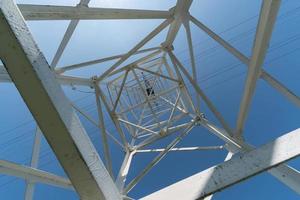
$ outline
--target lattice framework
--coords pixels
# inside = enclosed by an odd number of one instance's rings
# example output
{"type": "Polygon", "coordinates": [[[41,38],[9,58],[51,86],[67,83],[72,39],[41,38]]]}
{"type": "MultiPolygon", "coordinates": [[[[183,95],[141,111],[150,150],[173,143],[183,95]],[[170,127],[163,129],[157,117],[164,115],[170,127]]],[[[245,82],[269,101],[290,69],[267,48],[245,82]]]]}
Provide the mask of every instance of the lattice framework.
{"type": "Polygon", "coordinates": [[[300,173],[283,162],[300,155],[300,150],[295,139],[300,134],[298,130],[291,132],[260,148],[253,147],[243,139],[243,129],[257,81],[260,77],[299,107],[300,98],[280,82],[261,68],[264,60],[281,0],[263,0],[256,32],[251,58],[247,57],[189,13],[192,0],[178,0],[175,6],[167,11],[96,8],[88,8],[89,0],[83,0],[76,6],[17,5],[8,0],[1,0],[0,5],[0,31],[6,34],[0,35],[0,57],[5,65],[1,67],[0,80],[7,82],[14,82],[19,90],[38,124],[32,156],[31,167],[22,166],[6,161],[0,161],[1,173],[22,177],[27,180],[25,199],[29,200],[33,198],[34,183],[38,182],[76,190],[82,199],[126,199],[129,191],[170,151],[216,150],[227,148],[228,153],[224,163],[213,167],[150,195],[144,199],[177,199],[212,198],[212,194],[220,190],[266,170],[286,185],[300,194],[300,173]],[[233,130],[197,83],[197,68],[194,56],[190,22],[197,26],[248,67],[248,73],[238,115],[236,126],[233,130]],[[128,52],[123,54],[58,68],[57,65],[79,21],[85,19],[163,19],[165,20],[128,52]],[[54,58],[49,66],[36,46],[23,20],[71,20],[54,58]],[[36,169],[37,165],[42,131],[50,144],[55,144],[58,140],[74,141],[69,150],[77,161],[78,166],[71,166],[72,159],[57,146],[51,146],[70,179],[70,180],[36,169]],[[92,87],[95,93],[99,122],[93,119],[65,98],[58,84],[63,85],[92,87]],[[24,85],[26,78],[22,77],[23,71],[16,65],[25,66],[33,80],[30,84],[48,95],[45,99],[50,101],[44,105],[54,110],[53,123],[64,128],[64,136],[49,134],[54,130],[36,110],[36,99],[24,85]],[[223,146],[175,147],[195,126],[202,126],[225,142],[223,146]],[[104,152],[104,165],[76,116],[75,109],[100,129],[104,152]],[[174,54],[172,45],[181,26],[185,29],[189,50],[192,72],[191,74],[174,54]],[[157,156],[130,182],[125,182],[135,153],[159,152],[157,156]],[[112,60],[117,60],[109,69],[90,78],[66,76],[65,72],[112,60]],[[109,138],[124,150],[124,160],[116,177],[112,171],[112,157],[108,143],[109,138]],[[140,49],[164,29],[168,29],[167,37],[160,46],[146,49],[140,49]],[[160,149],[150,149],[144,148],[176,132],[176,137],[169,145],[160,149]],[[119,134],[118,138],[107,131],[103,115],[103,108],[107,110],[119,134]],[[216,126],[202,113],[201,102],[205,103],[223,127],[216,126]],[[194,102],[186,87],[188,81],[197,94],[194,102]],[[122,64],[132,56],[147,53],[126,66],[122,64]],[[262,161],[273,155],[274,151],[278,153],[272,162],[262,161]],[[19,61],[14,61],[11,57],[12,52],[21,57],[19,61]],[[229,159],[239,151],[243,155],[238,158],[229,159]],[[191,187],[190,193],[184,196],[185,187],[191,187]],[[229,178],[228,173],[233,170],[238,171],[229,178]],[[76,174],[78,170],[85,172],[83,176],[76,174]],[[20,49],[10,49],[13,44],[20,49]],[[82,183],[87,177],[90,181],[82,183]],[[63,101],[64,106],[58,100],[63,101]],[[248,169],[244,171],[240,167],[248,169]]]}

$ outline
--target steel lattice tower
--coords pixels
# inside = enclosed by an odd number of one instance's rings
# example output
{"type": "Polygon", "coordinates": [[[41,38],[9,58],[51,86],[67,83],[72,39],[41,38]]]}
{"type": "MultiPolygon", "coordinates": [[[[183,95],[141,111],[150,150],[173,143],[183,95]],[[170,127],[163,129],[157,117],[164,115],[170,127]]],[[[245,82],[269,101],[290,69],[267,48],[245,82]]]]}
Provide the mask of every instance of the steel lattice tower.
{"type": "Polygon", "coordinates": [[[299,128],[257,148],[247,143],[242,136],[244,126],[258,79],[261,78],[296,105],[300,107],[300,98],[262,68],[281,0],[263,0],[258,21],[251,57],[246,56],[194,17],[189,12],[193,0],[178,0],[175,6],[165,11],[101,8],[88,7],[89,0],[81,0],[77,6],[53,6],[16,4],[10,0],[0,0],[0,57],[4,65],[0,67],[0,81],[14,83],[38,124],[36,131],[31,166],[23,166],[5,160],[0,161],[0,173],[23,178],[27,181],[25,200],[33,199],[34,183],[42,183],[70,189],[75,189],[81,199],[131,199],[127,195],[164,156],[171,151],[193,151],[226,149],[228,154],[223,163],[214,166],[147,196],[142,199],[211,199],[214,193],[262,172],[267,171],[287,186],[300,193],[300,173],[284,162],[300,155],[299,134],[299,128]],[[231,128],[198,83],[197,70],[190,27],[191,22],[248,67],[247,75],[235,129],[231,128]],[[165,20],[128,52],[123,54],[58,68],[57,65],[79,21],[88,19],[163,19],[165,20]],[[71,20],[71,21],[50,66],[36,44],[24,20],[71,20]],[[99,122],[93,119],[68,100],[61,87],[63,85],[74,87],[79,86],[92,88],[95,96],[99,122]],[[44,135],[69,178],[68,179],[37,169],[38,158],[42,134],[44,135]],[[224,145],[183,147],[176,146],[192,129],[201,126],[223,141],[224,145]],[[174,53],[173,43],[181,26],[183,26],[186,34],[192,70],[188,71],[187,67],[183,65],[174,53]],[[77,116],[78,112],[98,127],[101,133],[104,156],[102,160],[77,116]],[[135,155],[155,151],[158,155],[135,177],[130,181],[125,181],[135,155]],[[90,78],[76,77],[65,75],[69,71],[113,60],[117,61],[107,70],[90,78]],[[124,159],[118,174],[113,174],[112,165],[112,156],[108,140],[111,140],[124,151],[124,159]],[[146,43],[165,29],[169,30],[166,39],[157,47],[142,49],[146,43]],[[177,135],[170,143],[162,148],[148,148],[149,146],[171,135],[177,135]],[[104,116],[105,109],[117,130],[117,135],[109,133],[104,116]],[[202,102],[210,110],[221,125],[220,127],[207,118],[201,106],[202,102]],[[124,64],[130,57],[142,55],[132,63],[124,64]],[[193,99],[187,87],[188,83],[197,94],[193,99]]]}

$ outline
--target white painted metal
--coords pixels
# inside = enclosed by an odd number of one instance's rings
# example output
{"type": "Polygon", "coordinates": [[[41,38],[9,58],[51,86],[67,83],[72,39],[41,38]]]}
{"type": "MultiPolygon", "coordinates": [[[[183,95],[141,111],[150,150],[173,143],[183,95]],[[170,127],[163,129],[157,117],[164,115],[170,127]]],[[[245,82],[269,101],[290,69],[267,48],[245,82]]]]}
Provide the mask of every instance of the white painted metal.
{"type": "MultiPolygon", "coordinates": [[[[44,132],[46,137],[82,199],[130,199],[127,194],[168,152],[177,151],[213,150],[226,148],[230,151],[226,159],[231,157],[233,153],[239,152],[250,165],[246,165],[237,158],[220,165],[226,169],[215,167],[199,173],[199,177],[207,177],[207,184],[196,184],[198,180],[191,178],[191,186],[187,186],[190,194],[182,193],[182,186],[176,191],[181,193],[174,198],[187,199],[193,195],[200,198],[207,196],[204,200],[209,200],[213,197],[207,195],[269,168],[268,172],[300,194],[300,172],[284,164],[278,164],[300,153],[299,148],[282,147],[280,143],[296,147],[296,141],[288,142],[284,139],[278,138],[280,148],[273,141],[266,150],[262,148],[256,149],[235,137],[225,120],[200,88],[197,82],[197,73],[189,20],[199,27],[235,56],[249,67],[249,72],[244,97],[242,102],[237,125],[237,135],[240,136],[256,81],[260,77],[266,81],[300,107],[300,98],[261,68],[264,56],[279,5],[280,0],[264,0],[258,27],[252,58],[248,58],[188,13],[193,0],[178,0],[175,7],[167,11],[140,10],[105,8],[91,8],[87,7],[89,0],[82,0],[76,7],[66,6],[19,5],[24,18],[28,20],[71,20],[63,39],[53,59],[49,70],[44,58],[35,46],[14,3],[4,0],[0,3],[1,13],[10,18],[0,18],[0,27],[7,29],[7,21],[12,31],[0,36],[1,47],[3,41],[4,46],[11,42],[18,47],[13,51],[8,48],[0,48],[0,57],[3,61],[19,91],[44,132]],[[167,19],[150,33],[146,37],[127,53],[62,67],[54,69],[63,53],[80,19],[159,19],[167,19]],[[74,105],[70,105],[56,82],[66,85],[72,85],[87,86],[95,89],[99,123],[74,105]],[[174,147],[196,124],[201,125],[217,136],[225,142],[225,146],[195,147],[174,147]],[[107,170],[110,172],[110,177],[75,114],[72,107],[85,117],[101,131],[107,170]],[[182,24],[185,28],[193,73],[191,76],[173,53],[173,43],[182,24]],[[116,59],[120,59],[115,64],[98,77],[85,78],[62,75],[64,72],[116,59]],[[158,156],[136,177],[129,184],[125,185],[131,163],[136,153],[149,153],[159,152],[158,156]],[[119,145],[126,154],[115,184],[110,180],[113,176],[107,136],[119,145]],[[200,105],[200,96],[220,122],[225,130],[219,128],[206,120],[198,110],[200,105]],[[170,24],[167,37],[160,47],[138,50],[169,25],[170,24]],[[101,103],[105,106],[110,117],[113,121],[123,144],[106,130],[101,103]],[[148,149],[143,148],[178,131],[180,135],[170,144],[166,148],[148,149]],[[149,95],[145,81],[137,73],[142,72],[153,78],[153,87],[157,87],[154,95],[149,95]],[[192,99],[186,87],[182,74],[188,79],[197,93],[197,107],[194,106],[192,99]],[[155,51],[125,66],[121,66],[129,57],[150,51],[155,51]],[[273,146],[278,148],[279,154],[274,156],[270,162],[261,159],[266,151],[272,155],[273,146]],[[98,84],[106,84],[111,104],[107,101],[107,97],[98,84]],[[170,56],[176,76],[165,58],[166,52],[170,56]],[[210,178],[211,172],[219,174],[215,184],[210,178]],[[227,170],[237,170],[233,177],[223,173],[227,170]],[[260,159],[259,164],[252,167],[251,162],[260,159]],[[21,60],[13,60],[11,52],[21,60]],[[202,196],[196,188],[205,190],[202,196]],[[11,5],[13,9],[3,11],[11,5]],[[188,119],[186,123],[175,123],[188,119]],[[239,169],[247,169],[245,174],[239,169]],[[169,112],[165,119],[160,118],[169,112]],[[36,102],[42,99],[42,105],[36,102]],[[62,135],[54,134],[61,131],[62,135]],[[155,110],[153,104],[156,104],[157,110],[155,110]],[[40,99],[34,98],[37,94],[40,99]],[[126,99],[125,95],[132,96],[126,99]],[[191,118],[197,119],[189,122],[191,118]],[[16,38],[10,37],[16,34],[16,38]]],[[[27,200],[32,198],[33,184],[36,179],[37,172],[8,163],[7,173],[21,177],[30,179],[26,193],[27,200]]],[[[10,77],[4,68],[0,66],[0,82],[11,82],[10,77]]],[[[31,165],[36,167],[36,156],[38,151],[34,150],[31,165]]],[[[68,179],[63,180],[50,174],[50,181],[68,181],[68,179]]],[[[40,181],[49,182],[49,178],[42,172],[43,177],[40,181]]],[[[159,194],[158,199],[164,199],[163,195],[159,194]]],[[[173,185],[181,185],[182,181],[173,185]]],[[[59,182],[52,184],[64,185],[59,182]]]]}
{"type": "Polygon", "coordinates": [[[149,137],[136,146],[135,145],[135,149],[141,149],[159,140],[172,134],[172,133],[187,127],[188,126],[188,122],[187,124],[183,124],[178,127],[179,126],[169,128],[167,132],[161,135],[154,135],[150,137],[149,137]]]}
{"type": "MultiPolygon", "coordinates": [[[[250,59],[248,58],[243,54],[215,33],[202,23],[192,16],[190,16],[190,20],[197,26],[205,32],[212,38],[226,49],[247,66],[249,65],[250,61],[250,59]]],[[[262,69],[261,68],[261,72],[260,77],[268,83],[273,87],[278,90],[281,94],[285,96],[291,101],[299,107],[300,107],[300,97],[299,97],[287,88],[281,83],[273,77],[268,73],[262,69]]]]}
{"type": "Polygon", "coordinates": [[[286,87],[280,82],[268,73],[262,70],[261,74],[261,78],[270,84],[273,88],[277,89],[282,95],[286,97],[297,106],[300,108],[300,97],[298,96],[286,87]]]}
{"type": "Polygon", "coordinates": [[[22,16],[15,3],[9,0],[2,0],[0,3],[0,31],[1,29],[0,40],[1,45],[0,52],[0,57],[16,86],[42,131],[57,157],[82,199],[121,199],[118,191],[110,177],[93,145],[81,124],[75,112],[69,103],[59,85],[55,79],[54,75],[43,55],[37,47],[30,33],[22,16]]]}
{"type": "Polygon", "coordinates": [[[130,122],[122,119],[121,118],[117,119],[121,122],[122,122],[135,127],[142,130],[152,133],[157,135],[159,133],[154,131],[153,131],[149,129],[145,128],[141,126],[130,122]]]}
{"type": "Polygon", "coordinates": [[[61,42],[51,62],[51,63],[50,67],[54,69],[57,65],[69,41],[70,40],[73,33],[75,29],[79,22],[79,20],[72,20],[68,26],[62,41],[61,42]]]}
{"type": "MultiPolygon", "coordinates": [[[[197,68],[194,55],[193,45],[192,40],[192,36],[190,28],[190,21],[185,17],[183,24],[185,28],[186,32],[188,46],[189,50],[191,66],[192,66],[192,70],[193,80],[198,84],[197,72],[196,68],[197,68]]],[[[200,99],[199,95],[196,95],[197,107],[197,109],[195,110],[199,111],[200,107],[200,99]]]]}
{"type": "MultiPolygon", "coordinates": [[[[190,151],[201,150],[199,151],[206,150],[219,150],[223,149],[223,146],[211,146],[203,147],[199,146],[201,147],[183,147],[173,148],[169,150],[170,152],[173,151],[190,151]]],[[[145,149],[141,150],[136,150],[137,153],[146,153],[157,152],[161,152],[165,150],[166,149],[145,149]]]]}
{"type": "Polygon", "coordinates": [[[126,186],[125,191],[128,192],[147,174],[171,149],[177,145],[191,130],[195,125],[195,123],[199,120],[197,119],[193,119],[189,124],[187,128],[183,131],[161,152],[147,165],[141,173],[140,173],[126,186]]]}
{"type": "Polygon", "coordinates": [[[276,166],[284,162],[300,155],[299,136],[300,138],[300,129],[297,129],[280,137],[273,141],[256,149],[244,154],[238,155],[223,163],[203,171],[190,177],[176,183],[161,190],[143,198],[144,200],[159,199],[163,200],[166,199],[183,199],[190,200],[203,198],[209,195],[253,176],[276,166]]]}
{"type": "MultiPolygon", "coordinates": [[[[183,100],[181,102],[185,109],[186,110],[190,111],[188,112],[192,112],[192,111],[196,113],[198,111],[195,108],[194,103],[193,105],[192,99],[190,95],[187,91],[187,89],[185,85],[184,80],[177,66],[177,62],[175,58],[176,57],[170,56],[171,54],[173,55],[171,51],[169,51],[167,52],[170,58],[172,63],[177,77],[180,81],[180,89],[182,94],[183,100]]],[[[167,64],[168,65],[166,61],[165,64],[167,64]]]]}
{"type": "Polygon", "coordinates": [[[96,85],[95,88],[96,92],[97,90],[97,95],[99,95],[108,113],[113,121],[114,124],[117,129],[118,133],[120,136],[122,142],[124,146],[126,151],[127,151],[129,147],[128,148],[128,143],[126,139],[125,135],[118,122],[117,121],[116,117],[111,111],[105,96],[104,95],[104,94],[98,85],[96,85]]]}
{"type": "Polygon", "coordinates": [[[103,114],[102,105],[99,96],[99,90],[96,89],[95,92],[96,101],[98,116],[99,120],[99,124],[100,128],[101,136],[103,147],[103,149],[105,157],[106,168],[108,169],[108,173],[109,172],[111,177],[113,178],[112,163],[109,146],[108,144],[107,135],[105,124],[105,120],[103,114]]]}
{"type": "MultiPolygon", "coordinates": [[[[207,120],[203,118],[200,122],[202,126],[206,128],[212,133],[227,143],[227,149],[233,153],[242,152],[253,150],[254,147],[232,137],[225,131],[219,128],[207,120]]],[[[278,166],[269,170],[268,172],[273,175],[273,176],[299,194],[300,194],[300,173],[298,173],[298,171],[291,167],[285,164],[282,164],[278,166]]]]}
{"type": "Polygon", "coordinates": [[[270,171],[269,169],[268,172],[291,189],[299,195],[300,195],[300,172],[294,168],[286,164],[282,164],[274,168],[273,167],[270,171]]]}
{"type": "MultiPolygon", "coordinates": [[[[82,115],[89,121],[98,128],[101,129],[100,125],[92,118],[86,113],[82,110],[78,108],[75,104],[71,103],[72,107],[82,115]]],[[[112,140],[113,141],[118,145],[120,146],[122,150],[124,150],[124,146],[110,133],[106,130],[106,133],[112,140]]]]}
{"type": "Polygon", "coordinates": [[[19,165],[15,163],[9,162],[4,160],[0,160],[0,173],[3,174],[14,176],[28,180],[31,182],[36,182],[64,188],[69,189],[73,189],[72,184],[69,180],[63,177],[58,176],[54,174],[50,173],[30,167],[19,165]]]}
{"type": "Polygon", "coordinates": [[[198,84],[194,81],[187,71],[176,57],[172,52],[168,52],[171,59],[175,68],[176,68],[177,64],[179,68],[188,79],[193,86],[194,88],[204,101],[212,112],[220,122],[224,128],[228,133],[232,133],[232,132],[229,126],[226,122],[225,120],[212,103],[207,97],[204,93],[200,88],[198,84]]]}
{"type": "MultiPolygon", "coordinates": [[[[36,129],[36,130],[34,142],[33,147],[32,155],[31,160],[30,167],[34,168],[38,168],[39,155],[40,149],[40,145],[41,143],[42,133],[38,126],[36,129]]],[[[34,189],[34,182],[33,182],[29,180],[26,181],[25,198],[23,199],[27,200],[31,200],[33,199],[34,189]]]]}
{"type": "Polygon", "coordinates": [[[192,0],[177,0],[176,6],[172,9],[174,9],[174,20],[171,25],[168,31],[167,37],[165,41],[163,42],[162,46],[164,47],[168,47],[173,44],[174,41],[179,30],[181,26],[183,21],[183,17],[189,9],[192,3],[192,0]]]}
{"type": "Polygon", "coordinates": [[[86,5],[76,6],[78,7],[66,6],[40,5],[22,4],[18,4],[19,9],[26,20],[92,20],[119,19],[165,19],[171,17],[171,11],[146,10],[126,9],[99,8],[93,7],[87,7],[86,5]]]}
{"type": "MultiPolygon", "coordinates": [[[[225,156],[225,161],[226,161],[230,160],[233,156],[234,154],[230,152],[229,151],[226,157],[225,156]]],[[[207,196],[202,200],[211,200],[213,198],[213,194],[209,196],[207,196]]]]}
{"type": "MultiPolygon", "coordinates": [[[[137,65],[147,61],[152,58],[160,54],[161,52],[160,48],[159,50],[153,52],[139,59],[138,59],[131,63],[127,65],[109,73],[106,78],[124,71],[124,70],[128,70],[128,69],[132,68],[137,65]]],[[[113,79],[112,81],[114,81],[113,79]]]]}
{"type": "MultiPolygon", "coordinates": [[[[84,86],[93,87],[93,82],[91,79],[78,77],[69,76],[57,74],[56,73],[55,77],[58,82],[63,85],[78,86],[84,86]]],[[[5,66],[0,65],[0,82],[12,82],[12,81],[9,75],[6,71],[4,67],[5,66]]]]}
{"type": "Polygon", "coordinates": [[[133,157],[135,153],[135,151],[129,151],[131,152],[126,152],[126,154],[125,156],[121,167],[116,181],[116,184],[121,193],[124,193],[123,189],[124,189],[126,179],[129,172],[130,167],[133,157]]]}
{"type": "Polygon", "coordinates": [[[261,72],[261,68],[268,48],[272,33],[273,28],[280,5],[280,0],[271,0],[267,1],[263,1],[256,33],[254,44],[252,52],[252,56],[250,60],[248,73],[245,85],[243,97],[241,101],[240,106],[235,133],[235,137],[240,138],[242,137],[243,128],[247,115],[250,105],[251,100],[255,90],[257,80],[259,77],[261,72]]]}
{"type": "Polygon", "coordinates": [[[158,26],[151,32],[141,41],[127,53],[123,56],[112,66],[102,74],[99,76],[97,80],[99,81],[101,80],[116,69],[116,68],[129,58],[131,56],[134,54],[141,48],[149,41],[153,38],[159,33],[173,21],[173,18],[170,18],[166,20],[158,26]]]}
{"type": "MultiPolygon", "coordinates": [[[[79,22],[79,20],[71,20],[69,24],[62,40],[53,58],[50,66],[52,67],[50,68],[55,68],[57,65],[69,41],[70,40],[73,33],[75,29],[79,22]]],[[[80,0],[80,3],[76,6],[79,7],[84,7],[88,5],[90,1],[91,0],[80,0]]]]}
{"type": "Polygon", "coordinates": [[[120,87],[120,89],[118,93],[118,95],[115,102],[114,103],[113,108],[113,112],[115,112],[117,106],[121,95],[126,81],[127,77],[129,71],[127,71],[126,70],[125,75],[123,79],[122,83],[120,87]]]}
{"type": "MultiPolygon", "coordinates": [[[[65,72],[68,71],[72,70],[77,69],[91,65],[97,64],[113,60],[123,57],[126,54],[119,54],[121,55],[117,55],[108,57],[95,60],[84,62],[67,66],[62,67],[58,68],[55,69],[56,72],[60,74],[65,72]]],[[[149,48],[137,51],[134,55],[148,52],[149,51],[159,50],[161,48],[159,47],[155,47],[153,48],[149,48]]]]}
{"type": "Polygon", "coordinates": [[[135,68],[146,72],[150,73],[154,75],[160,76],[161,77],[172,81],[179,82],[178,80],[164,75],[157,72],[154,72],[150,70],[136,66],[137,67],[133,67],[135,68]]]}

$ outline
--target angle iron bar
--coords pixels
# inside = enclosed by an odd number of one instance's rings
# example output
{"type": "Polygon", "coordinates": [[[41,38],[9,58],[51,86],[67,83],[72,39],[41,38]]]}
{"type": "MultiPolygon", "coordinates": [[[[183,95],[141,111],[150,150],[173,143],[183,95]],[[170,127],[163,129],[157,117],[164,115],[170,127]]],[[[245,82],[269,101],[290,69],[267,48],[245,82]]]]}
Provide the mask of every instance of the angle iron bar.
{"type": "Polygon", "coordinates": [[[178,59],[176,58],[172,52],[169,52],[170,57],[172,57],[176,63],[177,63],[179,68],[184,74],[188,79],[193,86],[197,92],[202,98],[207,105],[214,114],[219,121],[222,125],[226,131],[232,135],[233,135],[231,129],[225,120],[212,103],[196,83],[195,83],[186,70],[182,65],[178,59]]]}
{"type": "Polygon", "coordinates": [[[137,51],[149,41],[153,38],[159,33],[173,21],[173,18],[168,18],[170,19],[167,19],[158,26],[151,32],[141,41],[127,53],[123,56],[113,65],[107,70],[97,78],[97,81],[100,81],[112,72],[120,65],[125,61],[132,55],[137,51]]]}
{"type": "MultiPolygon", "coordinates": [[[[200,146],[198,147],[183,147],[173,148],[168,151],[172,152],[171,151],[177,152],[175,151],[194,151],[211,150],[220,150],[224,149],[224,146],[200,146]]],[[[146,149],[136,150],[136,153],[148,153],[157,152],[161,152],[165,150],[164,148],[159,148],[161,149],[146,149]]]]}
{"type": "MultiPolygon", "coordinates": [[[[218,35],[211,30],[199,21],[194,17],[190,15],[190,20],[197,26],[202,30],[208,34],[208,35],[222,46],[247,66],[249,65],[250,59],[232,46],[218,35]]],[[[297,106],[300,107],[300,97],[298,96],[281,83],[268,73],[264,70],[262,68],[260,78],[261,78],[271,85],[274,89],[278,90],[282,95],[286,97],[297,106]]]]}
{"type": "Polygon", "coordinates": [[[95,97],[97,109],[98,116],[99,122],[100,132],[102,140],[104,156],[105,158],[106,167],[112,178],[114,177],[112,167],[112,161],[109,147],[108,143],[106,130],[104,117],[103,114],[101,101],[99,97],[99,91],[96,87],[95,90],[95,97]]]}
{"type": "Polygon", "coordinates": [[[187,128],[177,137],[169,144],[166,148],[147,165],[141,173],[140,173],[129,183],[128,184],[125,189],[126,193],[127,193],[143,178],[158,162],[174,147],[189,133],[194,126],[196,121],[198,121],[195,119],[193,120],[192,120],[187,128]]]}

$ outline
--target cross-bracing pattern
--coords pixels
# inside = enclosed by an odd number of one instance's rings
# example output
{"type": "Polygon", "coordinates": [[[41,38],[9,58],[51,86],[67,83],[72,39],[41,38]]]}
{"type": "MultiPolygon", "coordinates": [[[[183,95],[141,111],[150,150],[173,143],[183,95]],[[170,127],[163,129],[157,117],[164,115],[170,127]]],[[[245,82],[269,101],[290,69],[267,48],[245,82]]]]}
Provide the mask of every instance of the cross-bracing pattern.
{"type": "Polygon", "coordinates": [[[191,15],[189,9],[193,0],[178,0],[175,6],[168,11],[135,10],[125,9],[93,8],[86,7],[90,1],[82,1],[75,7],[63,6],[17,5],[9,0],[2,0],[0,4],[1,13],[0,57],[4,65],[1,70],[1,81],[9,82],[13,81],[36,120],[38,124],[30,168],[2,160],[0,164],[2,173],[24,178],[27,182],[26,199],[32,199],[35,181],[43,183],[76,190],[82,199],[115,199],[128,198],[127,193],[170,151],[214,150],[226,148],[229,152],[223,164],[215,166],[148,196],[144,199],[189,199],[212,198],[212,194],[220,190],[266,170],[275,177],[300,194],[300,173],[283,162],[300,155],[298,141],[299,129],[289,133],[262,147],[256,149],[243,139],[243,129],[257,80],[261,78],[298,106],[300,105],[300,98],[269,74],[263,70],[262,66],[281,0],[263,0],[251,57],[247,57],[191,15]],[[200,87],[197,81],[197,69],[194,56],[190,26],[191,23],[197,26],[237,58],[249,68],[237,120],[236,128],[232,129],[200,87]],[[164,21],[128,52],[123,54],[58,68],[56,67],[80,19],[138,19],[164,19],[164,21]],[[23,20],[71,20],[63,39],[49,67],[42,53],[40,53],[23,20]],[[93,119],[65,98],[59,84],[75,86],[89,86],[95,91],[99,123],[93,119]],[[70,179],[70,180],[36,169],[40,143],[41,132],[43,133],[70,179]],[[224,146],[192,147],[180,147],[176,146],[195,126],[202,126],[225,142],[224,146]],[[83,115],[101,130],[104,153],[104,165],[76,115],[74,109],[83,115]],[[192,69],[191,75],[174,53],[172,45],[181,26],[185,28],[192,69]],[[68,71],[111,60],[117,60],[108,70],[89,79],[64,75],[68,71]],[[125,182],[135,153],[159,152],[157,156],[136,176],[129,182],[125,182]],[[123,162],[117,175],[112,173],[112,157],[108,143],[110,139],[122,148],[125,154],[123,162]],[[158,48],[140,49],[149,41],[165,29],[169,29],[167,36],[158,48]],[[147,146],[172,134],[177,134],[173,141],[163,148],[147,150],[147,146]],[[206,118],[200,106],[201,101],[208,107],[223,127],[219,127],[206,118]],[[104,118],[104,109],[107,111],[116,128],[119,137],[108,132],[104,118]],[[147,54],[127,65],[122,64],[134,55],[147,54]],[[194,102],[186,86],[188,82],[197,95],[194,102]],[[36,102],[40,99],[44,99],[42,105],[36,102]],[[240,156],[230,158],[239,152],[240,156]]]}
{"type": "Polygon", "coordinates": [[[152,63],[151,61],[146,64],[138,64],[138,66],[132,66],[124,69],[123,74],[108,83],[107,82],[108,95],[107,99],[110,99],[110,111],[116,119],[118,121],[125,125],[129,134],[136,139],[144,138],[148,136],[159,135],[163,135],[175,129],[174,125],[178,125],[176,122],[183,119],[186,117],[193,119],[195,116],[192,104],[186,104],[183,99],[188,99],[192,102],[189,96],[187,96],[188,93],[179,80],[168,75],[163,75],[163,59],[159,58],[152,63]]]}

